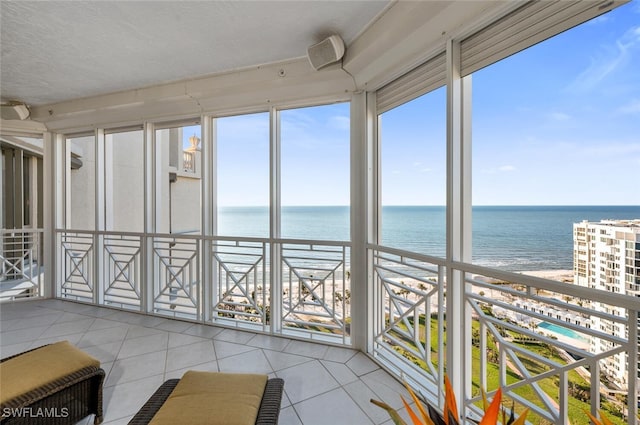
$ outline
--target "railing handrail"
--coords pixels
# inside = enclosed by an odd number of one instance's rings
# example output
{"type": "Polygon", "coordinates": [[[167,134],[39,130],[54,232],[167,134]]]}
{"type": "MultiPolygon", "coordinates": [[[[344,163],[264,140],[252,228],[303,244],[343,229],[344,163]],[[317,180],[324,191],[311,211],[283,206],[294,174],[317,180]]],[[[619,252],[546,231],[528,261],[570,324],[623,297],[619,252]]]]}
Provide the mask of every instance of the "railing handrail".
{"type": "Polygon", "coordinates": [[[505,271],[459,262],[452,262],[451,267],[461,271],[499,279],[505,281],[524,285],[566,295],[578,296],[579,297],[625,308],[625,309],[636,312],[640,311],[640,299],[630,296],[586,287],[575,284],[569,284],[529,275],[505,271]]]}
{"type": "Polygon", "coordinates": [[[37,233],[43,233],[45,229],[41,228],[25,228],[21,229],[0,229],[0,235],[11,234],[22,233],[20,234],[37,233]]]}
{"type": "Polygon", "coordinates": [[[167,238],[201,239],[209,241],[232,241],[266,243],[288,244],[322,246],[337,246],[352,247],[351,241],[333,240],[300,239],[286,238],[276,238],[233,236],[210,235],[178,233],[154,233],[113,231],[99,230],[90,230],[68,229],[56,228],[55,233],[71,233],[110,236],[158,237],[167,238]]]}
{"type": "Polygon", "coordinates": [[[382,245],[367,243],[366,248],[374,251],[378,251],[409,258],[414,259],[419,261],[423,261],[428,262],[440,266],[446,266],[446,260],[442,258],[432,256],[425,254],[417,253],[397,248],[390,247],[382,245]]]}

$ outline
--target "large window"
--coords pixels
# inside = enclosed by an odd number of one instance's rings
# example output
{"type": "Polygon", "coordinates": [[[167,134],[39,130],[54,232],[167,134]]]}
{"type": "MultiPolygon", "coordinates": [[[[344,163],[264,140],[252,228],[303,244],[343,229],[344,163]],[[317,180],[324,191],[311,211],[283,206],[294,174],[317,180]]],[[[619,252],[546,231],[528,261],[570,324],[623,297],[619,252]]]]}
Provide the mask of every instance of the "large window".
{"type": "Polygon", "coordinates": [[[270,133],[269,128],[269,113],[252,114],[220,118],[216,119],[217,136],[216,134],[217,159],[216,163],[218,203],[218,234],[228,236],[269,237],[269,183],[270,179],[269,160],[270,133]]]}
{"type": "Polygon", "coordinates": [[[156,178],[157,196],[156,200],[157,226],[157,232],[161,233],[184,234],[195,234],[200,233],[201,225],[201,198],[202,162],[200,141],[201,131],[199,125],[187,125],[156,129],[156,144],[159,157],[156,178]]]}
{"type": "Polygon", "coordinates": [[[105,186],[106,230],[111,231],[134,232],[144,232],[144,151],[143,134],[141,130],[107,134],[105,142],[105,186]]]}
{"type": "Polygon", "coordinates": [[[323,240],[349,240],[350,168],[350,115],[348,103],[337,104],[281,111],[281,138],[282,236],[286,238],[297,238],[323,240]]]}
{"type": "Polygon", "coordinates": [[[537,272],[548,269],[556,272],[538,273],[553,279],[572,280],[573,240],[573,223],[606,219],[631,219],[640,217],[640,193],[638,186],[640,159],[640,72],[640,42],[637,15],[630,10],[634,5],[627,5],[492,65],[473,74],[473,263],[513,271],[537,272]]]}
{"type": "Polygon", "coordinates": [[[69,197],[70,207],[67,211],[67,219],[71,229],[80,230],[95,230],[95,205],[96,199],[95,195],[96,179],[95,140],[95,136],[90,136],[76,137],[68,138],[67,142],[70,146],[70,191],[66,194],[69,197]]]}
{"type": "Polygon", "coordinates": [[[446,185],[446,90],[442,87],[388,111],[380,115],[381,179],[382,230],[381,244],[429,255],[444,256],[446,243],[445,222],[446,185]]]}

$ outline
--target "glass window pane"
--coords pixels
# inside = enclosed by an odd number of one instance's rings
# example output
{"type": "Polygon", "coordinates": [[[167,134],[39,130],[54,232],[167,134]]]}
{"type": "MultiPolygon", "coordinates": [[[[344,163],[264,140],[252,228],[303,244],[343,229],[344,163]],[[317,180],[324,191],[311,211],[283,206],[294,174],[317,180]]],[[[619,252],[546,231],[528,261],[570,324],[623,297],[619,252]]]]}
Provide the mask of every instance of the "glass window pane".
{"type": "Polygon", "coordinates": [[[608,14],[579,26],[492,65],[473,74],[473,263],[513,271],[523,271],[562,281],[573,280],[573,224],[588,220],[640,218],[640,191],[638,187],[640,160],[638,101],[640,97],[640,55],[637,20],[627,4],[608,14]]]}
{"type": "Polygon", "coordinates": [[[134,232],[144,232],[144,147],[142,131],[131,131],[121,133],[107,134],[105,144],[105,166],[106,174],[105,188],[106,230],[111,231],[134,232]]]}
{"type": "Polygon", "coordinates": [[[228,236],[269,237],[269,150],[270,132],[269,113],[260,113],[220,118],[216,119],[217,135],[218,232],[218,234],[228,236]]]}
{"type": "Polygon", "coordinates": [[[350,240],[350,217],[349,213],[350,195],[350,112],[348,103],[327,105],[281,111],[281,138],[282,236],[286,238],[297,238],[321,240],[350,240]]]}
{"type": "Polygon", "coordinates": [[[446,197],[446,91],[443,87],[388,111],[380,115],[381,177],[381,203],[382,207],[381,242],[384,245],[430,255],[444,257],[446,245],[445,211],[446,197]]]}
{"type": "Polygon", "coordinates": [[[68,138],[66,143],[70,144],[71,155],[70,160],[70,189],[67,195],[70,199],[70,207],[67,213],[71,229],[84,230],[95,230],[95,168],[96,164],[95,157],[95,136],[68,138]]]}
{"type": "Polygon", "coordinates": [[[201,129],[199,125],[189,125],[156,130],[156,138],[158,169],[156,177],[157,194],[156,201],[156,232],[161,233],[184,234],[199,234],[201,230],[201,188],[202,176],[201,129]]]}

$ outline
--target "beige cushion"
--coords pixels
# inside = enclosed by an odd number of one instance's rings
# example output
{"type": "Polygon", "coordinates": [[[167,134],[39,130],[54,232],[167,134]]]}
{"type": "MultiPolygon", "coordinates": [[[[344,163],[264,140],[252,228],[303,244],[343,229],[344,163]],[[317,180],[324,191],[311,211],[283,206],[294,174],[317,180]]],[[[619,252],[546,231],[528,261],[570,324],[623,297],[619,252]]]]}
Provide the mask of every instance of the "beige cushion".
{"type": "Polygon", "coordinates": [[[209,372],[188,371],[184,375],[172,393],[149,423],[153,425],[173,425],[177,424],[186,425],[206,424],[243,425],[254,425],[267,381],[268,375],[219,373],[209,372]]]}
{"type": "Polygon", "coordinates": [[[0,402],[4,403],[14,398],[89,366],[100,367],[100,362],[74,346],[67,341],[61,341],[20,355],[0,363],[0,402]]]}

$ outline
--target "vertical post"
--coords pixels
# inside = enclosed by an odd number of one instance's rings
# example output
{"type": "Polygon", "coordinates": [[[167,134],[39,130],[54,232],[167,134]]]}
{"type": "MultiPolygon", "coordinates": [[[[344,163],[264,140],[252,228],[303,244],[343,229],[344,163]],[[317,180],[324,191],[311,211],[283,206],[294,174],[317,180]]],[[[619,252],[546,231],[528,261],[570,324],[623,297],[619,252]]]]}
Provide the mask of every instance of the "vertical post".
{"type": "Polygon", "coordinates": [[[202,142],[201,147],[202,169],[201,176],[202,180],[201,191],[202,207],[201,224],[203,245],[202,249],[203,315],[203,319],[206,323],[212,320],[211,316],[213,300],[217,298],[216,287],[214,284],[215,274],[213,270],[211,243],[207,238],[217,233],[216,230],[217,214],[216,201],[217,185],[215,175],[216,153],[216,142],[215,138],[216,130],[216,125],[215,120],[208,116],[201,116],[201,130],[202,142]]]}
{"type": "MultiPolygon", "coordinates": [[[[471,263],[472,259],[472,96],[472,75],[462,77],[461,100],[462,117],[461,121],[460,186],[460,213],[461,219],[460,228],[462,253],[459,260],[466,263],[471,263]]],[[[462,370],[464,379],[464,394],[465,399],[471,398],[472,394],[472,310],[466,307],[464,294],[463,296],[463,330],[463,344],[464,362],[462,370]]],[[[471,291],[471,284],[466,283],[466,274],[462,274],[462,288],[463,294],[471,291]]]]}
{"type": "Polygon", "coordinates": [[[270,116],[270,227],[270,276],[271,312],[270,316],[272,333],[278,333],[282,331],[283,296],[281,268],[281,245],[279,242],[281,235],[281,146],[280,111],[271,107],[270,116]]]}
{"type": "Polygon", "coordinates": [[[59,200],[60,189],[57,176],[59,167],[60,155],[57,149],[55,135],[47,131],[43,136],[43,154],[44,162],[43,167],[44,179],[43,192],[44,211],[45,211],[43,224],[44,230],[43,239],[44,253],[43,264],[45,272],[44,276],[43,297],[48,298],[55,297],[60,295],[56,277],[59,271],[56,262],[56,258],[61,262],[57,241],[57,235],[54,230],[58,227],[58,220],[60,207],[59,200]]]}
{"type": "Polygon", "coordinates": [[[369,308],[367,265],[368,220],[363,220],[362,217],[367,217],[369,208],[368,201],[368,175],[367,171],[368,159],[368,137],[367,126],[368,122],[367,97],[366,92],[359,92],[352,96],[350,107],[351,126],[350,147],[350,181],[350,205],[351,259],[351,310],[352,322],[350,339],[352,346],[363,351],[367,350],[371,332],[368,314],[369,308]]]}
{"type": "Polygon", "coordinates": [[[111,143],[107,144],[107,137],[103,129],[99,128],[95,130],[95,157],[96,171],[95,186],[95,232],[93,240],[94,260],[93,280],[94,286],[94,302],[100,304],[102,300],[102,290],[98,287],[102,281],[103,263],[102,249],[104,238],[104,231],[113,227],[107,221],[113,219],[113,212],[108,212],[108,208],[112,208],[112,197],[107,194],[112,192],[113,181],[112,168],[113,165],[112,154],[106,155],[112,151],[111,143]]]}
{"type": "MultiPolygon", "coordinates": [[[[559,416],[560,423],[564,424],[569,423],[568,410],[568,401],[569,397],[568,392],[568,372],[564,371],[559,374],[559,382],[558,395],[559,393],[558,407],[560,418],[559,416]]],[[[503,385],[507,384],[505,382],[503,385]]]]}
{"type": "MultiPolygon", "coordinates": [[[[381,214],[382,210],[381,199],[381,171],[380,144],[379,132],[381,124],[381,120],[377,113],[377,96],[375,92],[367,92],[366,118],[367,138],[366,152],[367,162],[366,166],[367,182],[367,213],[366,217],[367,225],[367,244],[371,243],[379,245],[381,232],[381,214]]],[[[367,352],[372,354],[374,349],[375,337],[380,330],[381,320],[380,315],[384,316],[384,312],[380,308],[381,302],[380,298],[381,294],[374,268],[373,252],[366,250],[367,272],[367,285],[369,289],[368,298],[368,311],[367,315],[368,331],[367,352]]]]}
{"type": "Polygon", "coordinates": [[[24,226],[24,196],[23,177],[24,169],[23,171],[24,163],[24,150],[15,148],[17,149],[13,149],[13,174],[14,172],[13,189],[14,198],[13,207],[13,224],[12,228],[17,229],[22,229],[24,226]]]}
{"type": "Polygon", "coordinates": [[[153,238],[152,234],[157,231],[157,216],[156,211],[160,209],[157,204],[157,194],[155,189],[157,177],[157,171],[160,167],[158,163],[160,156],[156,145],[155,134],[155,128],[152,123],[146,122],[143,127],[144,165],[144,219],[143,223],[144,233],[140,240],[140,256],[142,265],[140,276],[141,281],[140,296],[140,307],[141,311],[147,313],[153,311],[153,289],[154,281],[153,254],[153,238]]]}
{"type": "Polygon", "coordinates": [[[63,173],[62,171],[64,186],[64,196],[61,198],[64,200],[63,217],[63,222],[66,229],[72,228],[72,214],[71,203],[73,195],[71,189],[71,142],[67,141],[65,137],[61,137],[59,141],[62,145],[62,149],[64,154],[62,167],[63,173]]]}
{"type": "Polygon", "coordinates": [[[465,273],[454,268],[454,263],[471,261],[471,164],[470,117],[471,109],[469,96],[471,87],[471,79],[463,80],[460,73],[460,43],[449,39],[447,45],[447,214],[447,242],[446,255],[447,265],[446,278],[447,338],[447,368],[453,389],[461,401],[459,407],[463,416],[464,401],[470,396],[471,388],[470,355],[467,348],[471,346],[470,317],[465,311],[465,273]]]}
{"type": "Polygon", "coordinates": [[[628,321],[627,327],[628,331],[628,342],[629,346],[627,370],[628,392],[628,416],[630,423],[632,418],[638,424],[639,402],[638,398],[639,390],[638,386],[639,382],[638,369],[637,367],[640,360],[640,310],[627,309],[628,321]]]}

